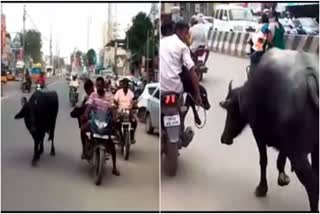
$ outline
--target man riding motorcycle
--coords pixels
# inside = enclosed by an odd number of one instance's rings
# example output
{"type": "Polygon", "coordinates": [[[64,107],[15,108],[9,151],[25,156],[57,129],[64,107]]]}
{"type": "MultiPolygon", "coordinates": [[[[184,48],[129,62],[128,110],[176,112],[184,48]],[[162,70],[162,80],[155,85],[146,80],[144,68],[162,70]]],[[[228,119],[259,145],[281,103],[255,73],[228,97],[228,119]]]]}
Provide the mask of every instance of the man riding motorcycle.
{"type": "Polygon", "coordinates": [[[69,83],[69,87],[73,87],[78,88],[80,84],[79,80],[76,74],[73,74],[72,77],[71,81],[69,83]]]}
{"type": "MultiPolygon", "coordinates": [[[[183,84],[182,80],[180,76],[182,73],[182,67],[185,66],[187,70],[184,74],[189,76],[191,80],[193,87],[195,91],[194,98],[197,103],[201,104],[201,100],[199,88],[199,84],[197,75],[195,71],[195,65],[190,53],[190,50],[186,43],[187,43],[189,32],[189,24],[182,22],[176,23],[175,34],[166,37],[160,40],[161,43],[160,48],[160,78],[161,94],[168,92],[174,92],[180,95],[180,106],[184,105],[183,104],[183,99],[182,95],[184,92],[183,84]]],[[[181,126],[184,130],[184,119],[182,118],[181,126]]]]}
{"type": "Polygon", "coordinates": [[[71,98],[71,92],[74,87],[76,92],[77,91],[80,85],[79,79],[78,79],[76,74],[74,74],[73,73],[72,78],[69,83],[70,92],[69,94],[69,98],[71,98]]]}
{"type": "Polygon", "coordinates": [[[199,47],[200,49],[200,47],[204,48],[205,56],[204,65],[205,65],[208,59],[209,55],[209,50],[207,47],[207,30],[204,24],[203,16],[202,14],[198,14],[195,18],[194,16],[191,23],[193,25],[192,26],[189,31],[190,35],[190,48],[192,52],[192,54],[195,54],[199,47]]]}
{"type": "MultiPolygon", "coordinates": [[[[118,113],[121,113],[122,109],[123,110],[131,110],[134,104],[134,94],[129,88],[129,80],[125,78],[121,81],[122,83],[122,88],[118,89],[114,97],[114,102],[118,109],[118,113]]],[[[131,111],[130,111],[130,115],[129,115],[133,130],[130,132],[132,141],[131,143],[135,143],[136,142],[135,137],[135,132],[137,125],[137,121],[134,117],[131,111]]],[[[118,114],[116,122],[116,126],[118,130],[121,130],[121,114],[118,114]]]]}
{"type": "Polygon", "coordinates": [[[24,79],[23,84],[26,83],[27,85],[27,87],[31,88],[32,82],[30,74],[27,68],[24,73],[24,79]]]}
{"type": "MultiPolygon", "coordinates": [[[[88,106],[87,105],[83,118],[84,123],[81,127],[81,129],[82,135],[87,133],[85,132],[91,132],[90,125],[90,120],[89,114],[90,116],[91,111],[96,111],[98,110],[106,112],[113,111],[112,107],[113,99],[112,94],[108,92],[105,91],[105,82],[103,78],[104,77],[98,77],[96,80],[96,92],[93,92],[90,96],[86,103],[88,106]]],[[[112,157],[113,167],[112,174],[119,176],[120,174],[119,170],[117,169],[116,162],[116,152],[114,143],[110,143],[112,144],[109,144],[110,148],[110,152],[112,157]]]]}
{"type": "Polygon", "coordinates": [[[38,77],[36,84],[39,84],[41,88],[44,88],[46,84],[46,79],[45,74],[42,70],[40,73],[39,79],[38,77]]]}
{"type": "MultiPolygon", "coordinates": [[[[83,121],[79,118],[81,118],[81,115],[83,115],[87,106],[86,103],[86,102],[90,96],[94,91],[94,84],[90,79],[86,79],[85,83],[84,84],[85,95],[83,98],[80,106],[75,107],[71,113],[71,117],[74,118],[78,118],[79,129],[82,125],[83,124],[87,121],[83,121]]],[[[79,133],[81,133],[80,137],[81,137],[82,148],[82,152],[81,159],[85,159],[85,145],[87,138],[86,134],[82,132],[79,133]]]]}

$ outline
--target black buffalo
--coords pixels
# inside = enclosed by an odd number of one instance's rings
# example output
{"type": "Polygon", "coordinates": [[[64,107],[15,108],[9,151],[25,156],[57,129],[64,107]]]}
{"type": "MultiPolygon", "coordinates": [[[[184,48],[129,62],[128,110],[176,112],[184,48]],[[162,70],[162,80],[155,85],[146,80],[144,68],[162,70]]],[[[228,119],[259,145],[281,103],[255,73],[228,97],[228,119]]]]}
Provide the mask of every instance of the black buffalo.
{"type": "Polygon", "coordinates": [[[54,139],[55,128],[58,111],[58,106],[59,106],[57,93],[54,91],[37,91],[32,94],[28,102],[24,96],[22,99],[22,109],[15,115],[14,119],[20,119],[24,118],[25,124],[27,128],[32,136],[34,141],[34,152],[32,160],[32,166],[36,165],[37,161],[39,160],[40,156],[43,152],[43,142],[46,132],[49,136],[48,140],[52,141],[50,154],[53,156],[55,155],[54,139]]]}
{"type": "Polygon", "coordinates": [[[286,158],[290,160],[294,172],[307,191],[311,211],[318,211],[319,189],[319,89],[318,70],[319,62],[317,56],[295,51],[272,49],[265,54],[261,61],[248,80],[243,86],[233,89],[230,81],[229,90],[225,104],[227,111],[227,115],[225,127],[221,139],[221,143],[231,145],[234,139],[239,135],[247,124],[249,124],[253,132],[258,148],[260,156],[260,166],[261,172],[260,182],[256,189],[256,196],[265,196],[268,190],[266,174],[267,160],[267,146],[277,149],[279,153],[277,164],[279,172],[279,176],[280,184],[289,184],[288,176],[284,173],[284,169],[286,158]],[[311,152],[311,164],[309,163],[308,156],[311,152]]]}

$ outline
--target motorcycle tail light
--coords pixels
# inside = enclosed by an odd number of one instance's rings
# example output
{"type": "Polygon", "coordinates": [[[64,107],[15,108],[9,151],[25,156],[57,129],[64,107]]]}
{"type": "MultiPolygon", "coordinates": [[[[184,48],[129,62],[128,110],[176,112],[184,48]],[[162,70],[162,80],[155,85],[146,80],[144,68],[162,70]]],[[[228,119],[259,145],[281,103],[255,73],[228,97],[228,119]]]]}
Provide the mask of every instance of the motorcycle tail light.
{"type": "Polygon", "coordinates": [[[167,105],[175,105],[177,102],[177,96],[175,95],[166,95],[164,98],[164,103],[167,105]]]}

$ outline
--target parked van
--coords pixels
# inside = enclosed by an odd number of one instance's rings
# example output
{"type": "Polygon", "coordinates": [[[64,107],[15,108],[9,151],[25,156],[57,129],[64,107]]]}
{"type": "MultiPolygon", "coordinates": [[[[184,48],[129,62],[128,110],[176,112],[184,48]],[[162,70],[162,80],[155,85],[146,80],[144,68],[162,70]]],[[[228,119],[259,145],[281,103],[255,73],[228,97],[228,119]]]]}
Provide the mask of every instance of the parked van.
{"type": "Polygon", "coordinates": [[[258,26],[258,24],[252,13],[250,9],[239,6],[231,5],[223,5],[218,7],[217,7],[215,11],[214,22],[214,29],[220,31],[224,31],[245,32],[255,32],[258,26]]]}

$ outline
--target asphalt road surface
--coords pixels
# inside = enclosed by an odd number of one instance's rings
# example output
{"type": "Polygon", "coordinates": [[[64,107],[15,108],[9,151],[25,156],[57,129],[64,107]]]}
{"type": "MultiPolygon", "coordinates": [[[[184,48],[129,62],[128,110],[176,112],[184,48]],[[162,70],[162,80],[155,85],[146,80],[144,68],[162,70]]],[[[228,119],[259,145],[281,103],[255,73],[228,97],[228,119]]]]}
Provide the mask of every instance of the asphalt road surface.
{"type": "Polygon", "coordinates": [[[33,143],[32,138],[25,127],[23,120],[14,120],[14,116],[20,109],[20,98],[23,96],[18,83],[10,83],[4,87],[4,95],[1,99],[1,168],[1,200],[2,210],[11,211],[21,210],[38,211],[110,211],[159,210],[159,149],[158,136],[145,135],[143,123],[138,125],[137,136],[137,142],[132,148],[129,161],[124,161],[118,148],[118,165],[121,175],[117,177],[111,174],[111,160],[107,162],[107,170],[101,186],[94,185],[88,162],[80,160],[81,150],[80,135],[77,121],[70,117],[71,108],[68,102],[68,89],[66,81],[58,78],[50,78],[48,87],[57,91],[59,98],[59,111],[56,128],[55,138],[56,154],[55,158],[50,156],[50,144],[45,139],[45,150],[36,168],[32,168],[31,163],[33,151],[33,143]]]}
{"type": "MultiPolygon", "coordinates": [[[[217,104],[226,97],[229,80],[234,79],[234,86],[239,86],[245,81],[246,77],[245,69],[249,62],[247,59],[242,59],[220,54],[212,53],[207,63],[210,72],[204,76],[203,83],[207,89],[212,107],[207,113],[207,122],[205,127],[199,130],[195,128],[191,109],[188,115],[186,126],[192,125],[195,130],[195,137],[188,147],[180,151],[179,166],[176,177],[171,178],[166,176],[161,169],[161,210],[177,210],[184,211],[188,210],[215,211],[309,211],[309,203],[307,199],[307,195],[304,188],[295,175],[290,171],[291,167],[287,160],[286,172],[290,176],[291,182],[288,186],[282,187],[277,185],[278,172],[276,166],[276,160],[278,152],[270,148],[268,150],[268,162],[267,175],[269,188],[267,197],[263,198],[255,198],[254,191],[259,182],[260,175],[259,158],[258,151],[250,128],[248,126],[243,132],[234,142],[231,146],[224,145],[220,143],[220,138],[225,124],[226,112],[217,104]]],[[[204,118],[202,110],[199,111],[200,117],[204,118]]]]}

